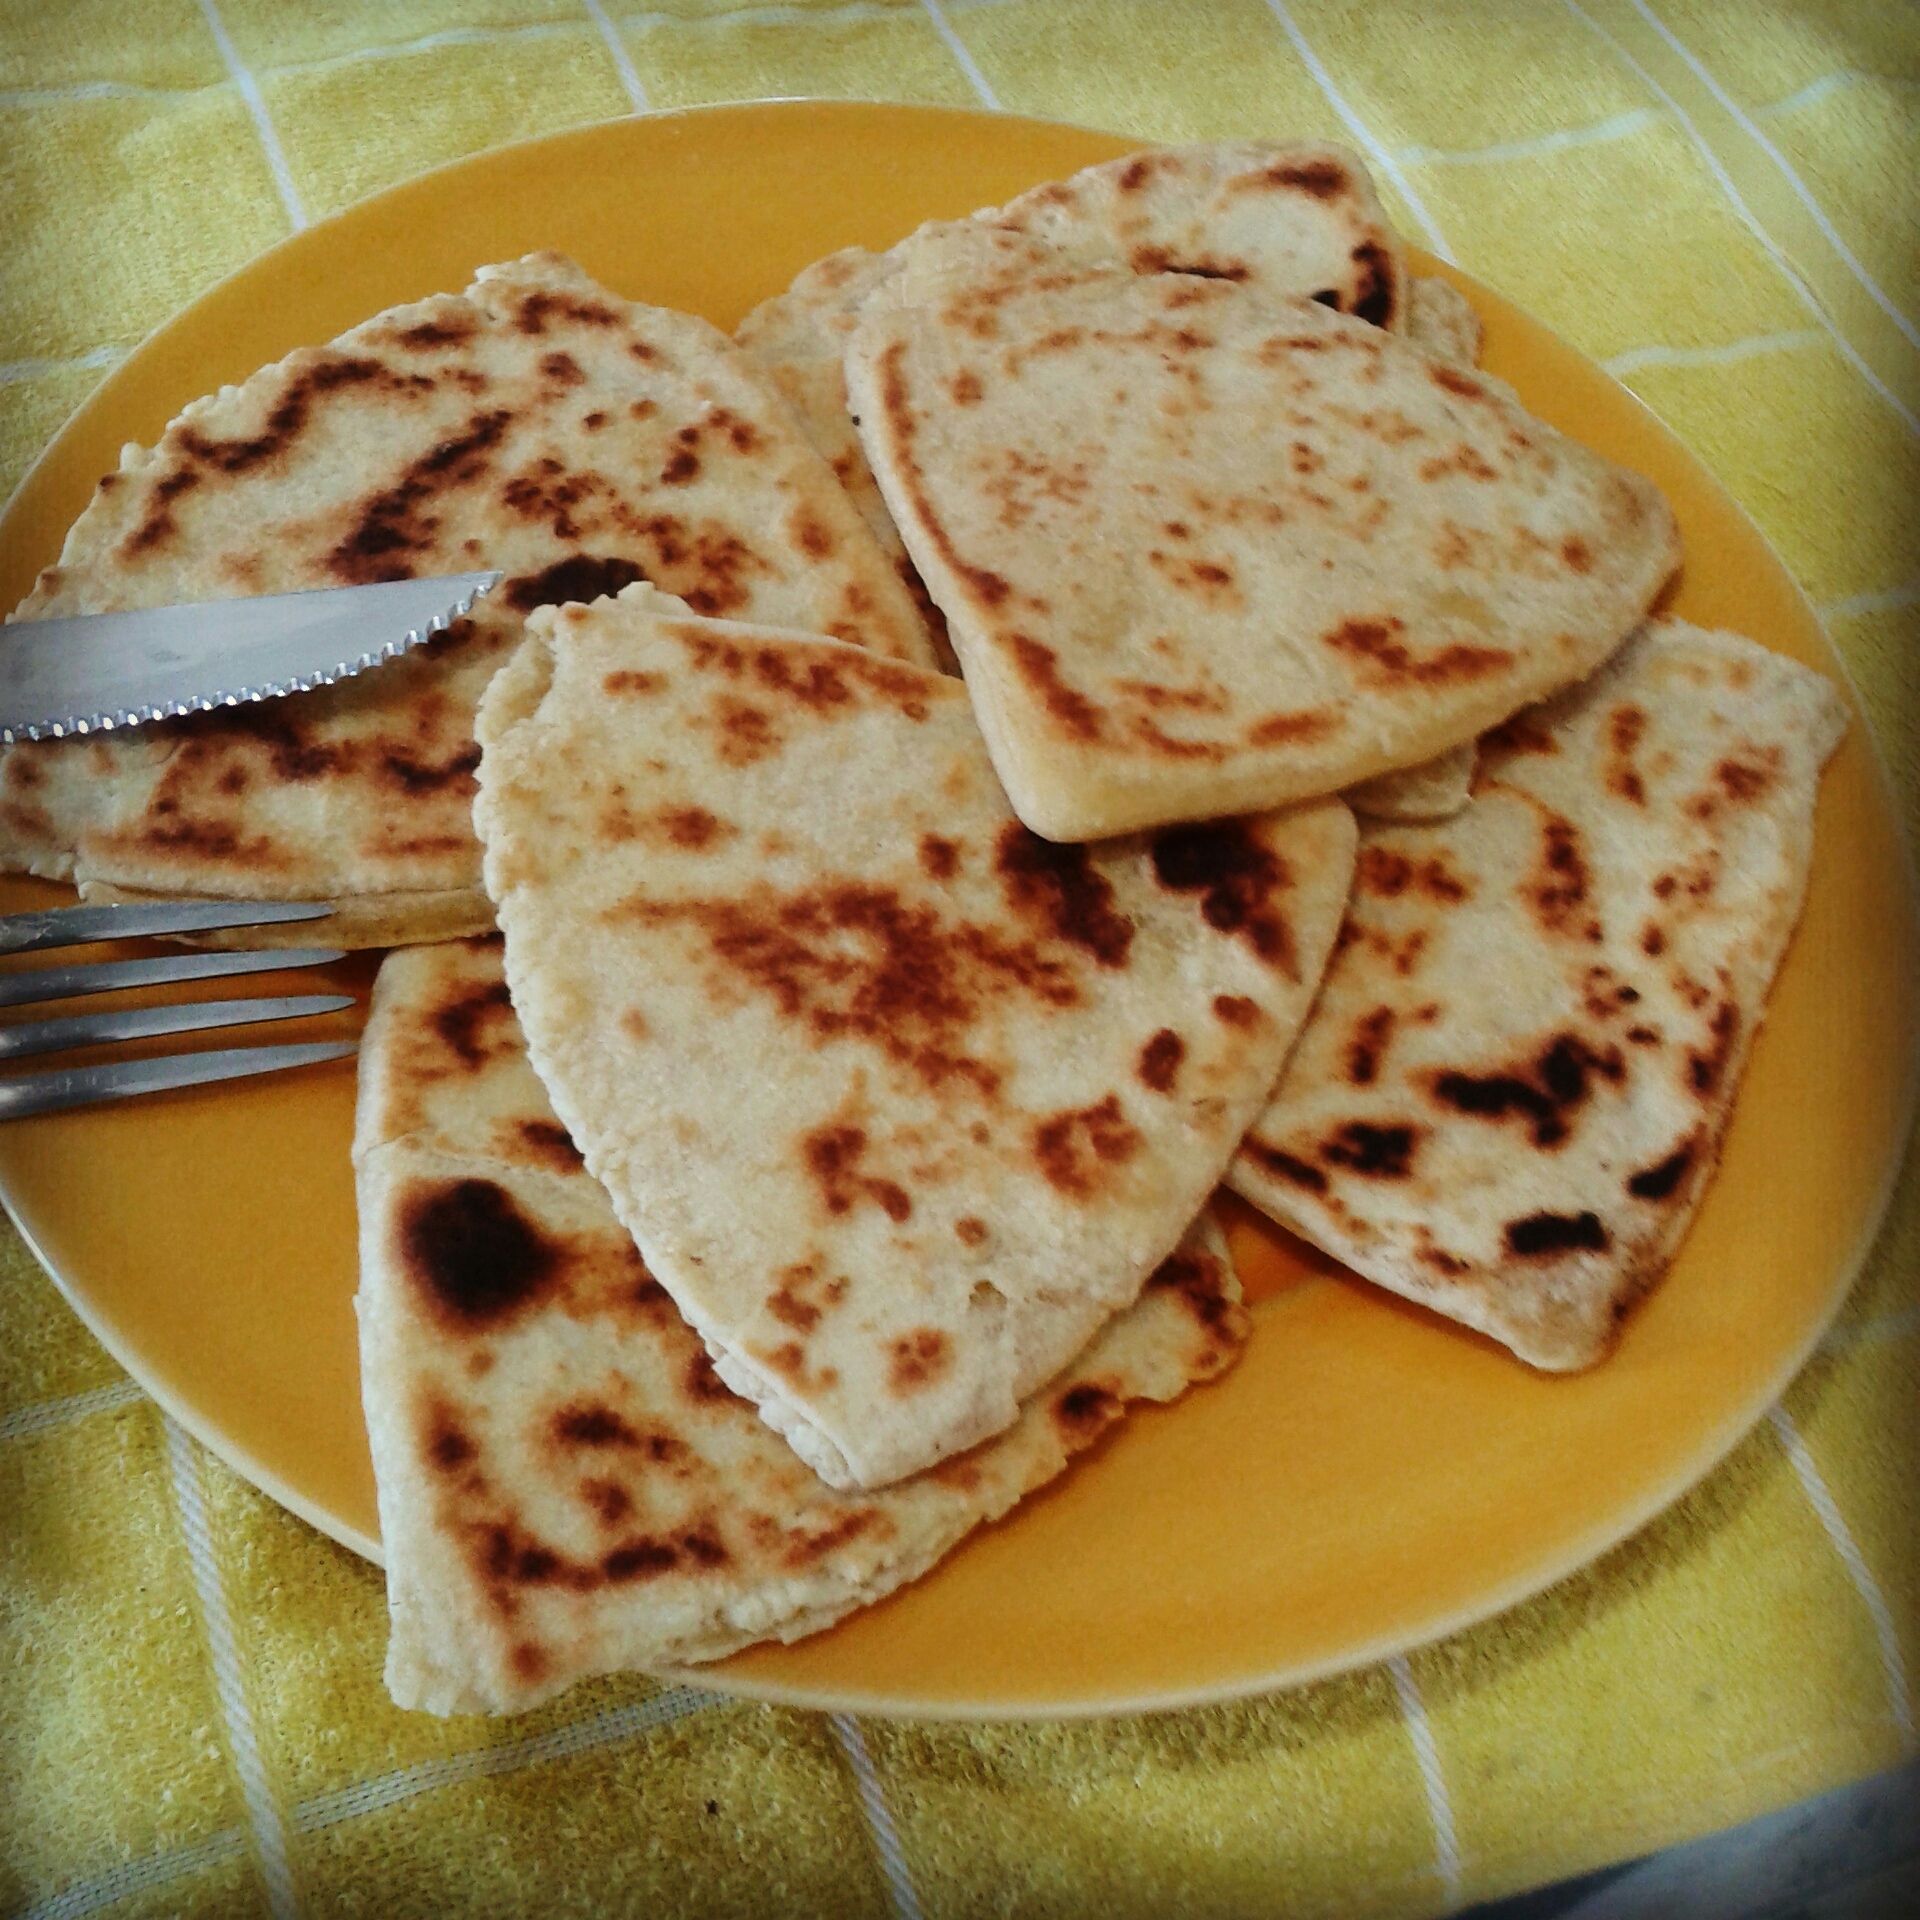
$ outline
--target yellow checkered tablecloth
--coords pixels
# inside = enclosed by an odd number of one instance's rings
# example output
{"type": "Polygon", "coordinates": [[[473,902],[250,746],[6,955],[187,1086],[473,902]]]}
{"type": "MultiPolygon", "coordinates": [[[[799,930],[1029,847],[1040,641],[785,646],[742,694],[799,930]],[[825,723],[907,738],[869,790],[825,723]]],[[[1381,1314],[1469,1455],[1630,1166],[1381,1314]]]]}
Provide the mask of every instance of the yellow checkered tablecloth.
{"type": "MultiPolygon", "coordinates": [[[[1667,1844],[1887,1765],[1914,1749],[1920,1577],[1913,1480],[1920,1423],[1920,1184],[1909,1169],[1890,1224],[1835,1334],[1773,1415],[1702,1489],[1596,1567],[1499,1620],[1385,1668],[1230,1708],[1081,1725],[914,1726],[759,1709],[640,1681],[599,1684],[507,1725],[396,1714],[378,1680],[385,1621],[379,1577],[253,1492],[164,1418],[86,1336],[10,1232],[0,1244],[0,1908],[34,1914],[416,1913],[1257,1914],[1430,1913],[1667,1844]]],[[[1911,823],[1920,794],[1920,560],[1918,14],[1886,0],[1417,0],[843,0],[752,6],[621,0],[0,0],[0,478],[10,485],[107,366],[212,281],[294,228],[402,176],[485,145],[633,110],[786,93],[990,104],[1173,140],[1215,135],[1328,135],[1362,148],[1404,230],[1504,290],[1626,378],[1747,505],[1821,608],[1860,682],[1911,823]]]]}

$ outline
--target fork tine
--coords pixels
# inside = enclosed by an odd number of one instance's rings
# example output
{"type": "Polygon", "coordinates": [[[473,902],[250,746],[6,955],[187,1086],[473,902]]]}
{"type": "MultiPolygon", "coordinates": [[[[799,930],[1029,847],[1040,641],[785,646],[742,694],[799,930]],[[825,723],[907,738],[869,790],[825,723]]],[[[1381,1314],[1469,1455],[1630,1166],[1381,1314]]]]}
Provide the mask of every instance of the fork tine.
{"type": "Polygon", "coordinates": [[[35,951],[96,941],[318,919],[335,910],[326,902],[202,901],[136,901],[35,911],[0,917],[0,954],[35,951]]]}
{"type": "Polygon", "coordinates": [[[354,1004],[352,995],[330,994],[179,1003],[33,1021],[0,1028],[0,1061],[112,1042],[337,1012],[354,1004]]]}
{"type": "Polygon", "coordinates": [[[22,970],[0,974],[0,1008],[130,988],[326,964],[343,958],[342,949],[273,949],[269,950],[197,952],[126,961],[22,970]]]}
{"type": "Polygon", "coordinates": [[[149,1092],[209,1083],[349,1057],[357,1051],[357,1041],[253,1047],[200,1052],[38,1073],[0,1083],[0,1120],[20,1118],[149,1092]]]}

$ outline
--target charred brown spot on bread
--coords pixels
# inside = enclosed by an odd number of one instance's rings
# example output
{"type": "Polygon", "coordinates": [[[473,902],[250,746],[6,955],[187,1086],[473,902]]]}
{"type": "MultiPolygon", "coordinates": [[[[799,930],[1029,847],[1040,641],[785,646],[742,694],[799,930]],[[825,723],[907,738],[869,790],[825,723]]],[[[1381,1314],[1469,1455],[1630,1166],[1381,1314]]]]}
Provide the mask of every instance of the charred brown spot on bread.
{"type": "Polygon", "coordinates": [[[627,557],[577,554],[553,563],[535,574],[515,576],[501,585],[500,596],[505,603],[523,614],[541,607],[613,597],[627,587],[645,580],[643,570],[627,557]]]}
{"type": "Polygon", "coordinates": [[[426,502],[479,482],[488,470],[491,454],[505,436],[513,416],[503,409],[473,414],[462,431],[443,440],[404,467],[393,482],[367,497],[351,530],[326,556],[332,574],[343,583],[361,584],[412,577],[415,560],[432,547],[438,526],[422,512],[426,502]]]}
{"type": "Polygon", "coordinates": [[[978,1246],[986,1239],[988,1231],[985,1222],[974,1216],[963,1216],[955,1222],[955,1234],[967,1246],[978,1246]]]}
{"type": "Polygon", "coordinates": [[[1274,712],[1250,724],[1246,736],[1250,744],[1258,746],[1297,744],[1319,739],[1338,728],[1341,723],[1337,714],[1326,708],[1274,712]]]}
{"type": "Polygon", "coordinates": [[[1369,1122],[1354,1121],[1344,1123],[1320,1143],[1321,1157],[1328,1163],[1369,1178],[1396,1179],[1408,1176],[1421,1131],[1408,1124],[1377,1125],[1369,1122]]]}
{"type": "Polygon", "coordinates": [[[1249,1135],[1243,1142],[1242,1151],[1255,1165],[1278,1178],[1309,1192],[1324,1193],[1329,1185],[1325,1172],[1312,1163],[1249,1135]]]}
{"type": "Polygon", "coordinates": [[[478,1068],[490,1057],[494,1047],[494,1023],[511,1018],[511,1005],[508,987],[504,979],[468,987],[434,1009],[428,1023],[443,1044],[468,1068],[478,1068]]]}
{"type": "Polygon", "coordinates": [[[1393,899],[1411,891],[1442,904],[1455,904],[1471,897],[1471,886],[1448,867],[1444,855],[1436,854],[1418,862],[1396,849],[1382,844],[1370,844],[1362,849],[1357,862],[1355,883],[1357,892],[1393,899]]]}
{"type": "Polygon", "coordinates": [[[1639,941],[1642,951],[1650,957],[1659,957],[1667,948],[1667,934],[1656,920],[1649,920],[1642,928],[1639,941]]]}
{"type": "Polygon", "coordinates": [[[802,1138],[803,1157],[829,1214],[838,1216],[847,1213],[861,1197],[880,1207],[894,1222],[904,1222],[913,1212],[911,1197],[896,1182],[863,1174],[860,1164],[870,1144],[863,1128],[842,1124],[817,1127],[802,1138]]]}
{"type": "Polygon", "coordinates": [[[1235,1343],[1244,1337],[1247,1321],[1245,1310],[1229,1293],[1223,1264],[1213,1255],[1182,1249],[1168,1256],[1149,1278],[1147,1289],[1177,1294],[1198,1323],[1216,1338],[1235,1343]]]}
{"type": "Polygon", "coordinates": [[[1387,684],[1408,683],[1431,686],[1475,680],[1512,663],[1512,653],[1503,649],[1451,643],[1430,655],[1416,656],[1395,636],[1404,630],[1404,623],[1392,615],[1379,620],[1346,618],[1321,638],[1327,646],[1360,662],[1387,684]]]}
{"type": "Polygon", "coordinates": [[[1453,367],[1442,363],[1431,363],[1427,370],[1434,384],[1458,396],[1475,399],[1487,399],[1487,391],[1477,380],[1453,367]]]}
{"type": "Polygon", "coordinates": [[[816,1564],[867,1533],[886,1530],[885,1516],[876,1507],[850,1509],[822,1528],[797,1530],[789,1536],[782,1554],[783,1563],[791,1570],[801,1570],[816,1564]]]}
{"type": "Polygon", "coordinates": [[[890,1343],[888,1378],[894,1394],[905,1394],[930,1384],[950,1370],[953,1357],[951,1340],[937,1328],[923,1327],[898,1337],[890,1343]]]}
{"type": "Polygon", "coordinates": [[[466,1331],[507,1322],[550,1291],[564,1263],[564,1251],[524,1214],[509,1193],[494,1182],[472,1178],[415,1186],[401,1206],[398,1236],[403,1269],[440,1317],[466,1331]]]}
{"type": "Polygon", "coordinates": [[[631,1494],[618,1481],[588,1476],[580,1481],[578,1490],[583,1501],[590,1507],[601,1524],[608,1527],[618,1526],[631,1516],[634,1504],[631,1494]]]}
{"type": "Polygon", "coordinates": [[[1138,192],[1149,182],[1153,171],[1152,162],[1143,154],[1130,158],[1119,172],[1116,183],[1120,191],[1127,193],[1138,192]]]}
{"type": "Polygon", "coordinates": [[[443,317],[395,330],[390,336],[394,343],[414,351],[427,351],[439,347],[463,344],[474,336],[476,325],[466,314],[451,314],[443,317]]]}
{"type": "Polygon", "coordinates": [[[1503,1236],[1508,1253],[1519,1258],[1552,1258],[1578,1251],[1604,1252],[1610,1244],[1610,1236],[1597,1214],[1588,1209],[1573,1215],[1542,1211],[1508,1222],[1503,1236]]]}
{"type": "Polygon", "coordinates": [[[517,1678],[528,1684],[536,1684],[545,1678],[550,1670],[550,1659],[546,1652],[534,1642],[520,1641],[513,1645],[510,1655],[510,1663],[517,1678]]]}
{"type": "Polygon", "coordinates": [[[1078,1199],[1089,1198],[1105,1180],[1103,1170],[1126,1163],[1142,1146],[1142,1136],[1126,1119],[1117,1096],[1109,1093],[1100,1101],[1084,1108],[1063,1110],[1034,1125],[1031,1136],[1033,1155],[1044,1177],[1056,1190],[1078,1199]]]}
{"type": "Polygon", "coordinates": [[[661,690],[665,683],[664,677],[658,673],[635,669],[616,669],[603,676],[602,687],[606,693],[617,696],[637,696],[650,695],[661,690]]]}
{"type": "Polygon", "coordinates": [[[1715,1009],[1709,1024],[1709,1038],[1706,1047],[1689,1051],[1687,1063],[1688,1084],[1694,1092],[1706,1098],[1718,1090],[1734,1051],[1740,1028],[1739,1010],[1732,1000],[1723,1000],[1715,1009]]]}
{"type": "MultiPolygon", "coordinates": [[[[425,761],[405,752],[391,750],[382,754],[378,771],[382,781],[406,794],[417,795],[441,791],[472,790],[474,774],[479,764],[480,753],[477,745],[470,745],[456,751],[440,763],[425,761]]],[[[466,844],[463,838],[454,845],[466,844]]]]}
{"type": "Polygon", "coordinates": [[[227,475],[239,475],[276,459],[301,435],[310,420],[315,400],[344,388],[373,385],[390,394],[424,393],[434,382],[426,375],[396,373],[380,362],[326,350],[293,376],[269,413],[261,432],[253,436],[214,441],[188,426],[176,430],[176,441],[184,453],[202,466],[227,475]]]}
{"type": "Polygon", "coordinates": [[[1350,309],[1355,317],[1379,327],[1387,326],[1395,311],[1395,280],[1391,258],[1384,247],[1370,240],[1362,242],[1353,249],[1350,258],[1358,272],[1350,309]]]}
{"type": "Polygon", "coordinates": [[[1595,561],[1589,545],[1578,536],[1568,535],[1561,543],[1559,551],[1563,562],[1570,571],[1583,575],[1591,571],[1595,561]]]}
{"type": "Polygon", "coordinates": [[[691,483],[701,472],[701,463],[698,455],[690,445],[676,447],[662,466],[659,476],[660,483],[667,486],[683,486],[691,483]]]}
{"type": "Polygon", "coordinates": [[[1551,932],[1565,932],[1584,906],[1589,896],[1590,878],[1580,836],[1572,821],[1560,815],[1550,815],[1542,824],[1540,848],[1535,866],[1523,884],[1522,893],[1539,922],[1551,932]]]}
{"type": "Polygon", "coordinates": [[[1137,1068],[1138,1077],[1150,1090],[1163,1093],[1170,1092],[1186,1053],[1186,1044],[1177,1032],[1169,1028],[1162,1028],[1153,1035],[1141,1050],[1137,1068]]]}
{"type": "Polygon", "coordinates": [[[1483,754],[1489,757],[1557,754],[1560,749],[1557,741],[1532,712],[1523,710],[1481,736],[1483,754]]]}
{"type": "Polygon", "coordinates": [[[1266,168],[1261,177],[1270,184],[1303,192],[1315,199],[1330,201],[1351,191],[1351,180],[1345,168],[1336,161],[1324,157],[1303,161],[1278,161],[1266,168]]]}
{"type": "Polygon", "coordinates": [[[982,398],[984,389],[978,373],[973,368],[961,368],[949,382],[949,393],[952,400],[957,406],[969,406],[977,404],[982,398]]]}
{"type": "Polygon", "coordinates": [[[734,1397],[719,1377],[709,1353],[703,1346],[690,1355],[682,1374],[682,1388],[687,1397],[698,1402],[729,1401],[734,1397]]]}
{"type": "Polygon", "coordinates": [[[1371,1085],[1377,1078],[1381,1059],[1390,1041],[1397,1017],[1392,1006],[1382,1005],[1362,1016],[1356,1023],[1346,1049],[1346,1078],[1354,1085],[1371,1085]]]}
{"type": "MultiPolygon", "coordinates": [[[[515,324],[520,333],[535,336],[545,333],[549,319],[556,318],[584,326],[599,328],[614,326],[620,317],[609,305],[570,294],[537,288],[519,301],[515,324]]],[[[654,357],[653,351],[636,342],[629,348],[649,359],[654,357]]]]}
{"type": "Polygon", "coordinates": [[[1448,1068],[1431,1075],[1429,1086],[1437,1102],[1464,1115],[1499,1122],[1513,1117],[1527,1121],[1534,1145],[1547,1150],[1558,1146],[1568,1138],[1571,1120],[1590,1098],[1595,1080],[1620,1085],[1627,1069],[1618,1047],[1595,1048],[1576,1034],[1563,1032],[1546,1045],[1536,1058],[1511,1071],[1473,1074],[1448,1068]]]}
{"type": "Polygon", "coordinates": [[[646,923],[686,922],[698,926],[721,969],[712,988],[724,998],[731,980],[741,981],[770,998],[786,1018],[803,1021],[817,1039],[866,1041],[931,1086],[963,1080],[989,1098],[999,1088],[999,1073],[961,1051],[968,1030],[988,1000],[1017,994],[1056,1008],[1080,1004],[1080,988],[1054,942],[1009,941],[1000,930],[952,915],[939,903],[906,900],[895,888],[835,882],[782,895],[769,890],[744,898],[661,900],[636,895],[613,912],[646,923]]]}
{"type": "Polygon", "coordinates": [[[1444,1277],[1455,1278],[1463,1276],[1472,1270],[1469,1261],[1430,1242],[1417,1247],[1415,1256],[1421,1263],[1444,1277]]]}
{"type": "Polygon", "coordinates": [[[444,1402],[436,1399],[429,1404],[421,1426],[421,1446],[423,1454],[432,1466],[447,1474],[456,1474],[471,1466],[478,1454],[477,1444],[461,1425],[453,1409],[444,1402]]]}
{"type": "Polygon", "coordinates": [[[556,351],[543,355],[539,363],[541,372],[550,379],[564,386],[578,385],[584,381],[586,376],[576,360],[569,354],[563,351],[556,351]]]}
{"type": "Polygon", "coordinates": [[[587,1402],[579,1402],[558,1409],[551,1418],[550,1430],[556,1444],[568,1448],[639,1448],[641,1435],[612,1408],[587,1402]]]}
{"type": "Polygon", "coordinates": [[[1258,1004],[1246,996],[1230,995],[1217,995],[1211,1004],[1216,1017],[1229,1026],[1244,1028],[1255,1024],[1259,1017],[1258,1004]]]}
{"type": "Polygon", "coordinates": [[[1780,769],[1781,755],[1778,747],[1771,747],[1755,761],[1730,757],[1721,760],[1714,769],[1714,777],[1729,799],[1737,803],[1747,803],[1757,799],[1775,784],[1780,769]]]}
{"type": "Polygon", "coordinates": [[[920,839],[918,852],[921,867],[930,878],[942,881],[952,878],[958,870],[960,859],[960,847],[958,842],[933,834],[925,834],[920,839]]]}
{"type": "Polygon", "coordinates": [[[1085,845],[1049,843],[1013,820],[1002,830],[996,845],[995,864],[1008,905],[1052,937],[1085,950],[1103,967],[1118,968],[1126,964],[1134,938],[1134,923],[1115,908],[1112,884],[1092,862],[1085,845]]]}
{"type": "Polygon", "coordinates": [[[1633,1198],[1649,1202],[1660,1202],[1669,1199],[1678,1190],[1694,1162],[1699,1144],[1698,1135],[1690,1135],[1663,1159],[1635,1172],[1626,1181],[1627,1191],[1633,1198]]]}
{"type": "Polygon", "coordinates": [[[667,838],[674,846],[698,851],[711,846],[716,840],[734,837],[738,830],[701,806],[664,809],[659,817],[667,838]]]}
{"type": "Polygon", "coordinates": [[[774,727],[771,714],[765,708],[724,695],[715,705],[714,712],[720,736],[717,749],[724,764],[737,767],[754,764],[778,749],[784,738],[774,727]]]}
{"type": "Polygon", "coordinates": [[[1260,958],[1297,980],[1298,964],[1290,925],[1275,897],[1291,885],[1291,876],[1282,862],[1242,820],[1181,825],[1159,833],[1152,842],[1151,861],[1157,882],[1169,891],[1199,894],[1203,920],[1216,931],[1244,938],[1260,958]]]}
{"type": "Polygon", "coordinates": [[[564,1128],[556,1122],[543,1119],[535,1119],[518,1122],[518,1135],[523,1146],[558,1171],[571,1171],[583,1165],[583,1158],[564,1128]]]}
{"type": "Polygon", "coordinates": [[[1051,1412],[1056,1426],[1074,1443],[1083,1444],[1117,1419],[1122,1409],[1120,1398],[1112,1388],[1100,1382],[1084,1381],[1063,1389],[1053,1400],[1051,1412]]]}
{"type": "Polygon", "coordinates": [[[151,488],[146,510],[140,522],[125,539],[120,550],[124,556],[131,558],[165,542],[177,531],[177,522],[172,511],[172,503],[183,494],[192,490],[201,483],[201,473],[194,468],[181,468],[162,476],[151,488]]]}

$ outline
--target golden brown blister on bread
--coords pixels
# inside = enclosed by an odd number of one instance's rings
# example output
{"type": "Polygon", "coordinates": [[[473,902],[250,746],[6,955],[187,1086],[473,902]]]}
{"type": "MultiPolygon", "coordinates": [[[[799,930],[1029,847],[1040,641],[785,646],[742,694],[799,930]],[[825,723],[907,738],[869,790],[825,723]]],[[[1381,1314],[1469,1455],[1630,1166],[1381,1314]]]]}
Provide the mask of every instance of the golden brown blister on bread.
{"type": "Polygon", "coordinates": [[[1666,1270],[1709,1184],[1744,1062],[1805,895],[1820,770],[1845,730],[1845,706],[1821,676],[1735,636],[1656,621],[1592,680],[1487,736],[1474,800],[1458,818],[1432,827],[1371,825],[1364,831],[1352,903],[1312,1018],[1229,1176],[1237,1191],[1365,1276],[1502,1341],[1535,1366],[1562,1371],[1591,1364],[1610,1348],[1626,1311],[1666,1270]]]}
{"type": "Polygon", "coordinates": [[[469,291],[394,310],[185,410],[152,450],[129,448],[15,618],[59,616],[499,567],[508,577],[447,635],[397,661],[329,688],[92,740],[23,746],[0,753],[0,867],[142,893],[370,901],[350,916],[382,938],[431,936],[446,925],[445,899],[478,892],[478,851],[470,826],[476,701],[534,608],[654,580],[707,611],[778,619],[908,658],[930,659],[923,627],[897,576],[764,377],[702,320],[620,300],[553,255],[483,270],[469,291]]]}
{"type": "Polygon", "coordinates": [[[392,1617],[387,1682],[400,1704],[439,1712],[520,1710],[591,1674],[710,1660],[758,1640],[800,1638],[916,1578],[970,1532],[1057,1474],[1138,1400],[1167,1400],[1232,1364],[1248,1325],[1218,1231],[1203,1220],[1153,1275],[1139,1301],[1027,1404],[1012,1430],[918,1478],[870,1495],[829,1489],[724,1385],[585,1169],[527,1061],[494,938],[409,950],[382,967],[363,1053],[356,1158],[362,1234],[362,1375],[379,1492],[392,1617]]]}
{"type": "Polygon", "coordinates": [[[520,1021],[556,1108],[662,1283],[713,1349],[720,1372],[836,1484],[883,1485],[995,1433],[1138,1289],[1200,1207],[1267,1093],[1307,1006],[1346,897],[1355,829],[1339,803],[1087,849],[1054,847],[1018,824],[995,779],[958,682],[802,636],[694,619],[638,588],[616,601],[543,615],[483,703],[479,825],[520,1021]]]}

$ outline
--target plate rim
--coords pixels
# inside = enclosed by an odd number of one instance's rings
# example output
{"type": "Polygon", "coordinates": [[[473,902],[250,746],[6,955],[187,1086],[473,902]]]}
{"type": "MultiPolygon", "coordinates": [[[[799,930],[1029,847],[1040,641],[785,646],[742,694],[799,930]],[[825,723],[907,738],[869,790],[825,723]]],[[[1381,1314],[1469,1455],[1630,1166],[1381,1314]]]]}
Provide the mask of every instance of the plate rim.
{"type": "MultiPolygon", "coordinates": [[[[1607,1516],[1547,1560],[1475,1595],[1471,1601],[1327,1656],[1195,1687],[1067,1700],[919,1698],[896,1690],[883,1696],[782,1682],[734,1672],[730,1661],[710,1667],[648,1669],[645,1678],[743,1700],[882,1718],[978,1722],[1012,1719],[1058,1721],[1192,1709],[1303,1687],[1426,1648],[1519,1606],[1612,1552],[1710,1477],[1757,1427],[1821,1346],[1850,1295],[1885,1225],[1920,1102],[1920,1033],[1915,1031],[1882,1176],[1852,1246],[1834,1266],[1830,1295],[1801,1338],[1722,1421],[1640,1499],[1607,1516]]],[[[466,170],[604,135],[610,128],[761,115],[933,119],[965,124],[993,121],[1085,135],[1129,151],[1164,144],[1080,122],[979,107],[785,95],[617,115],[480,149],[396,180],[275,241],[209,284],[146,333],[102,379],[40,450],[0,508],[0,526],[12,519],[77,426],[113,406],[145,356],[199,307],[347,218],[466,170]]],[[[1915,844],[1855,676],[1800,582],[1746,508],[1708,464],[1639,395],[1532,313],[1468,271],[1404,241],[1410,270],[1436,275],[1519,314],[1534,331],[1600,374],[1642,427],[1678,448],[1705,476],[1719,507],[1732,512],[1776,564],[1799,614],[1819,636],[1826,662],[1844,685],[1876,807],[1890,825],[1902,887],[1889,941],[1920,951],[1920,876],[1915,844]]],[[[338,1545],[381,1567],[381,1542],[291,1486],[139,1362],[126,1338],[68,1282],[15,1209],[6,1175],[0,1172],[0,1200],[23,1242],[84,1326],[152,1402],[248,1483],[338,1545]]]]}

